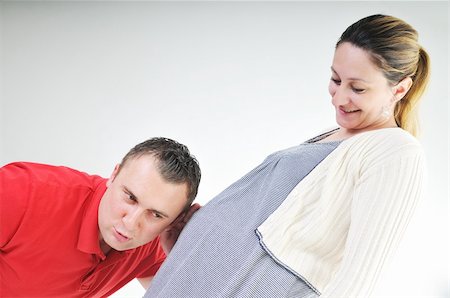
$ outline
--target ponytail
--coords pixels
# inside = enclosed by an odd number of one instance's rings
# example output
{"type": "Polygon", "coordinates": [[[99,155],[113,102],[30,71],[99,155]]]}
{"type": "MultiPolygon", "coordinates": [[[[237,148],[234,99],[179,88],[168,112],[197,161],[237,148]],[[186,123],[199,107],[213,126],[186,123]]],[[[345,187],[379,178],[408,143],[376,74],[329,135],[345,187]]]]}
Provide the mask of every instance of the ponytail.
{"type": "Polygon", "coordinates": [[[416,73],[412,76],[413,83],[410,89],[407,93],[397,104],[394,111],[394,116],[396,121],[399,126],[417,137],[420,133],[420,129],[418,115],[418,108],[419,102],[427,87],[430,75],[430,65],[429,56],[425,50],[421,47],[419,50],[419,60],[418,60],[416,73]]]}

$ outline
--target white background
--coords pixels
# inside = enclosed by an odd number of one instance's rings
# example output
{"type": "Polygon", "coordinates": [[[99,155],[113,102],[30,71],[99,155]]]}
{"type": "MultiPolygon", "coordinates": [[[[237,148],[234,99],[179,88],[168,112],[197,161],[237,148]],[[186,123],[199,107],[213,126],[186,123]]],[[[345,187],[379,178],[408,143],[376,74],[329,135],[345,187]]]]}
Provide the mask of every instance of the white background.
{"type": "MultiPolygon", "coordinates": [[[[335,42],[345,28],[360,18],[376,13],[392,14],[409,22],[419,31],[421,42],[432,58],[432,80],[422,105],[423,143],[428,159],[429,178],[426,196],[419,206],[394,263],[388,267],[377,291],[377,297],[449,297],[448,278],[449,223],[448,218],[448,115],[448,2],[133,2],[1,1],[0,6],[0,164],[22,160],[71,166],[87,172],[108,176],[115,165],[132,146],[150,137],[163,136],[173,138],[187,145],[200,162],[203,176],[197,201],[203,204],[228,185],[258,164],[270,153],[299,143],[334,124],[334,113],[327,90],[335,42]]],[[[134,280],[113,297],[141,297],[145,291],[134,280]]]]}

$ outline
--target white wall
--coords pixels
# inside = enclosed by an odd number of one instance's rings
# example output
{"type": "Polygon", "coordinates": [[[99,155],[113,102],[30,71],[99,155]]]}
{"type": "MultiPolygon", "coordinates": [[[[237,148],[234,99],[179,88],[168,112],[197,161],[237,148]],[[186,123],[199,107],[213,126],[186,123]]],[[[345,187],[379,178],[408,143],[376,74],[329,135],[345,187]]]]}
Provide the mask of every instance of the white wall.
{"type": "MultiPolygon", "coordinates": [[[[135,144],[153,136],[171,137],[186,144],[199,159],[203,174],[198,201],[204,204],[225,187],[255,166],[269,153],[297,144],[321,130],[334,124],[334,115],[327,90],[334,45],[338,37],[348,25],[369,14],[382,13],[395,15],[411,23],[420,32],[420,40],[431,56],[433,64],[431,86],[422,104],[423,134],[422,141],[428,157],[429,181],[427,195],[420,205],[394,263],[388,268],[377,292],[377,297],[448,297],[448,259],[449,240],[448,217],[448,2],[166,2],[35,2],[3,1],[0,5],[0,88],[0,165],[18,159],[71,166],[89,172],[108,176],[122,156],[135,144]]],[[[133,281],[114,296],[140,297],[145,292],[133,281]]]]}

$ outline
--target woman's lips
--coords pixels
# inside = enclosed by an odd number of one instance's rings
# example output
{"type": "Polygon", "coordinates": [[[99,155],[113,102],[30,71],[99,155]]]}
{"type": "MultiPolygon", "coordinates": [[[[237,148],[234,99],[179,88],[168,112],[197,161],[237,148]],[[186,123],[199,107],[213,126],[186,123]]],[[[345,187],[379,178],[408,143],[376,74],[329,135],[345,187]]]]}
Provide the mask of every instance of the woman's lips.
{"type": "Polygon", "coordinates": [[[358,109],[345,109],[341,107],[340,106],[339,111],[344,114],[348,114],[355,113],[361,111],[358,109]]]}

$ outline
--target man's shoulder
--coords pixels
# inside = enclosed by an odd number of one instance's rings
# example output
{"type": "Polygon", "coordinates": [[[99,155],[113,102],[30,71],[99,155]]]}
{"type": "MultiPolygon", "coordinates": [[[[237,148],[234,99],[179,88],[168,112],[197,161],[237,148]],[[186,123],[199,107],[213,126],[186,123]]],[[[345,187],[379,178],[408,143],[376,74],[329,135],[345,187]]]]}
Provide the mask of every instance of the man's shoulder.
{"type": "Polygon", "coordinates": [[[81,209],[84,201],[89,201],[107,180],[99,176],[92,175],[64,166],[59,166],[30,162],[13,162],[0,168],[0,186],[2,198],[22,207],[23,211],[31,204],[37,209],[39,205],[44,208],[49,212],[58,212],[66,208],[75,212],[75,209],[81,209]]]}
{"type": "Polygon", "coordinates": [[[87,173],[67,166],[59,165],[53,165],[41,163],[20,161],[6,164],[0,169],[6,177],[7,175],[9,179],[14,179],[18,180],[23,179],[28,180],[28,182],[34,182],[38,183],[40,182],[48,184],[57,183],[61,183],[61,185],[80,185],[85,184],[89,185],[96,182],[100,182],[103,178],[97,175],[92,175],[87,173]]]}

